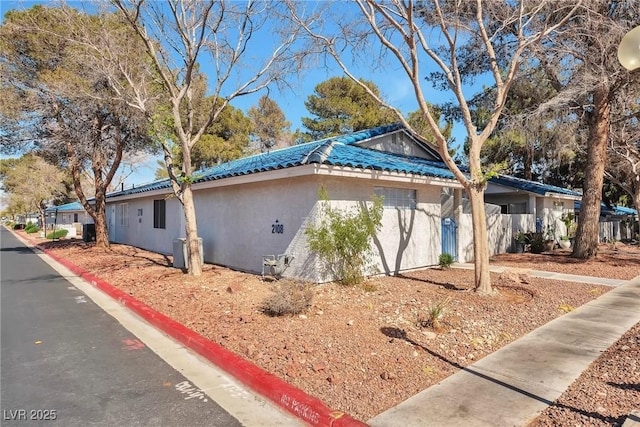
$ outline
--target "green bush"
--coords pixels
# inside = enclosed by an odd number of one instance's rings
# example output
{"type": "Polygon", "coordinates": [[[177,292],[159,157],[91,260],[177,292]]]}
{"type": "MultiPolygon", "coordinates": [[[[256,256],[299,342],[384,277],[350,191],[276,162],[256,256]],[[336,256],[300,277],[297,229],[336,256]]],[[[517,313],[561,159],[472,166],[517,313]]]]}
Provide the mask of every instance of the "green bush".
{"type": "Polygon", "coordinates": [[[55,231],[48,234],[47,234],[46,238],[49,239],[56,239],[67,236],[68,230],[64,229],[59,229],[61,230],[55,230],[55,231]]]}
{"type": "Polygon", "coordinates": [[[536,254],[540,254],[544,251],[545,239],[543,234],[541,233],[532,233],[531,242],[531,252],[536,254]]]}
{"type": "Polygon", "coordinates": [[[274,294],[270,296],[263,302],[262,311],[271,316],[280,316],[289,314],[293,315],[298,314],[308,309],[311,304],[313,296],[313,291],[311,285],[290,280],[282,280],[277,282],[274,288],[274,294]]]}
{"type": "Polygon", "coordinates": [[[30,222],[31,223],[28,223],[25,229],[25,232],[29,234],[35,233],[39,231],[40,229],[38,226],[30,222]]]}
{"type": "Polygon", "coordinates": [[[363,205],[356,209],[343,209],[330,207],[327,191],[320,187],[319,194],[322,205],[322,211],[321,222],[319,226],[309,225],[305,231],[311,251],[317,253],[326,266],[343,285],[356,285],[362,283],[364,279],[364,270],[370,265],[372,240],[381,225],[383,210],[383,198],[373,196],[373,205],[369,207],[363,205]]]}
{"type": "Polygon", "coordinates": [[[448,253],[442,253],[439,257],[439,264],[442,269],[449,269],[453,263],[454,259],[452,255],[448,253]]]}

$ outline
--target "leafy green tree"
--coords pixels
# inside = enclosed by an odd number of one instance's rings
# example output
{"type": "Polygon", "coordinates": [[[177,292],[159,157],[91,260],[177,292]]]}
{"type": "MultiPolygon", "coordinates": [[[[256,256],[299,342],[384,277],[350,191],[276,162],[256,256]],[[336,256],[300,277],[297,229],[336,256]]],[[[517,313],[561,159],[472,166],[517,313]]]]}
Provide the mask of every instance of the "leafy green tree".
{"type": "Polygon", "coordinates": [[[608,147],[625,143],[625,136],[620,140],[615,140],[616,135],[625,135],[627,132],[615,132],[616,128],[638,129],[637,103],[640,98],[640,74],[626,72],[618,62],[616,56],[617,46],[623,35],[637,24],[637,19],[640,9],[638,2],[622,2],[603,0],[594,0],[584,4],[574,18],[564,25],[561,32],[548,40],[536,53],[557,95],[540,106],[541,111],[563,111],[565,116],[574,118],[578,125],[576,134],[581,140],[585,158],[582,204],[572,256],[581,259],[587,259],[597,255],[598,247],[599,223],[606,165],[608,164],[608,147]]]}
{"type": "Polygon", "coordinates": [[[317,253],[324,262],[329,271],[345,285],[358,285],[364,280],[364,269],[368,267],[371,259],[372,245],[372,240],[376,233],[380,230],[383,211],[383,198],[374,196],[372,205],[345,210],[332,207],[330,203],[326,189],[321,188],[319,193],[322,210],[319,225],[309,225],[305,231],[311,251],[317,253]]]}
{"type": "MultiPolygon", "coordinates": [[[[361,85],[346,77],[334,77],[317,85],[314,90],[314,94],[310,95],[305,103],[306,108],[315,118],[302,117],[303,126],[308,129],[308,134],[312,140],[343,134],[392,123],[398,120],[390,110],[380,105],[373,96],[363,89],[361,85]]],[[[377,86],[372,82],[361,79],[361,83],[377,96],[381,96],[377,86]]]]}
{"type": "MultiPolygon", "coordinates": [[[[530,180],[538,180],[561,186],[573,187],[578,186],[576,157],[579,153],[575,120],[569,120],[561,113],[550,111],[539,114],[532,114],[539,105],[557,95],[542,66],[536,61],[524,60],[520,68],[520,73],[513,82],[505,103],[504,112],[491,136],[482,147],[481,155],[483,164],[499,169],[503,172],[530,180]]],[[[488,87],[470,101],[474,121],[478,127],[484,126],[491,110],[491,100],[495,95],[495,88],[488,87]]]]}
{"type": "Polygon", "coordinates": [[[23,209],[22,213],[38,212],[43,228],[46,223],[45,211],[50,201],[57,197],[64,196],[66,188],[64,182],[66,177],[64,172],[55,166],[48,163],[42,158],[29,154],[18,159],[0,160],[0,178],[3,190],[10,194],[9,198],[10,204],[9,209],[14,211],[23,209]]]}
{"type": "Polygon", "coordinates": [[[87,15],[64,5],[58,8],[36,6],[28,10],[9,12],[0,28],[0,61],[3,77],[0,87],[1,98],[11,99],[12,103],[1,103],[0,108],[0,133],[3,139],[3,146],[16,150],[35,150],[48,159],[54,159],[71,173],[76,194],[85,209],[93,217],[96,227],[96,244],[105,248],[109,246],[106,219],[106,193],[119,167],[125,152],[141,150],[150,144],[147,119],[123,99],[123,69],[130,75],[146,74],[146,65],[140,63],[144,50],[142,45],[133,35],[131,30],[121,24],[113,14],[87,15]],[[93,204],[89,204],[82,183],[88,171],[94,181],[90,192],[94,198],[93,204]]]}
{"type": "MultiPolygon", "coordinates": [[[[198,142],[194,146],[191,152],[193,168],[200,169],[213,166],[221,163],[240,158],[246,153],[249,147],[250,138],[249,136],[252,129],[252,125],[250,119],[244,115],[242,111],[228,104],[221,112],[216,122],[209,126],[198,142]]],[[[178,162],[182,162],[182,154],[180,146],[175,146],[175,158],[178,162]]]]}
{"type": "Polygon", "coordinates": [[[261,152],[267,151],[275,147],[281,147],[291,145],[293,141],[293,137],[290,131],[291,123],[287,121],[284,113],[275,101],[266,95],[259,98],[258,105],[250,108],[247,113],[252,122],[253,128],[252,136],[258,144],[261,152]]]}
{"type": "MultiPolygon", "coordinates": [[[[436,138],[424,117],[424,114],[419,110],[410,112],[407,118],[407,121],[418,134],[422,138],[435,147],[437,144],[436,138]]],[[[448,120],[441,126],[439,128],[443,136],[449,141],[451,140],[453,125],[452,121],[448,120]]],[[[443,114],[441,109],[435,106],[431,106],[436,123],[441,123],[443,114]]],[[[448,151],[453,156],[456,150],[453,148],[448,151]]]]}

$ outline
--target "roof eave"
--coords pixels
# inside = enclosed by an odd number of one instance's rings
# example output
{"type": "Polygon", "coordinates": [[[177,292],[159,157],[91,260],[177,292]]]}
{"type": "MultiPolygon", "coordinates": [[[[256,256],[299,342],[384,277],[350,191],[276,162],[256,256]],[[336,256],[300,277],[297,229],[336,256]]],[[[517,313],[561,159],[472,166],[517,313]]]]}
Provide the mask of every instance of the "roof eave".
{"type": "Polygon", "coordinates": [[[566,194],[551,192],[546,192],[545,194],[544,192],[544,197],[556,198],[568,200],[581,200],[582,197],[579,195],[574,195],[566,194]]]}

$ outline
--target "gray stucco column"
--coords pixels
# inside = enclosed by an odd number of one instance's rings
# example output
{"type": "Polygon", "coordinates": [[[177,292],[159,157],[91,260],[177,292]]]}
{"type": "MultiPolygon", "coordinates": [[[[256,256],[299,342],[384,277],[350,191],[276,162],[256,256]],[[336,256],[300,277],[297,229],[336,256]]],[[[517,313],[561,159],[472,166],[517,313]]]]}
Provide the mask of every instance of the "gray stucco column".
{"type": "Polygon", "coordinates": [[[457,251],[457,255],[456,259],[461,260],[460,245],[459,246],[460,238],[460,232],[461,216],[463,212],[462,197],[462,189],[454,189],[454,198],[453,202],[454,212],[453,211],[455,223],[457,224],[456,233],[456,242],[458,242],[456,250],[457,251]]]}

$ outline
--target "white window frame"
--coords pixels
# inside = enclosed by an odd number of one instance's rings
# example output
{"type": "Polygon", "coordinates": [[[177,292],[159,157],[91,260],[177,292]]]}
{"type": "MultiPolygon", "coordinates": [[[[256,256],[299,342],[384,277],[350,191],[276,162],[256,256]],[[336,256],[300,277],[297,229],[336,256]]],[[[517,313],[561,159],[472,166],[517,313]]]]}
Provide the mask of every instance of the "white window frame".
{"type": "Polygon", "coordinates": [[[409,188],[383,187],[374,187],[374,192],[376,196],[384,196],[383,204],[384,208],[404,209],[408,209],[412,210],[416,209],[417,201],[417,190],[409,188]]]}
{"type": "Polygon", "coordinates": [[[128,203],[120,203],[118,206],[117,213],[118,211],[119,218],[118,222],[120,226],[124,227],[128,227],[129,225],[128,203]]]}

